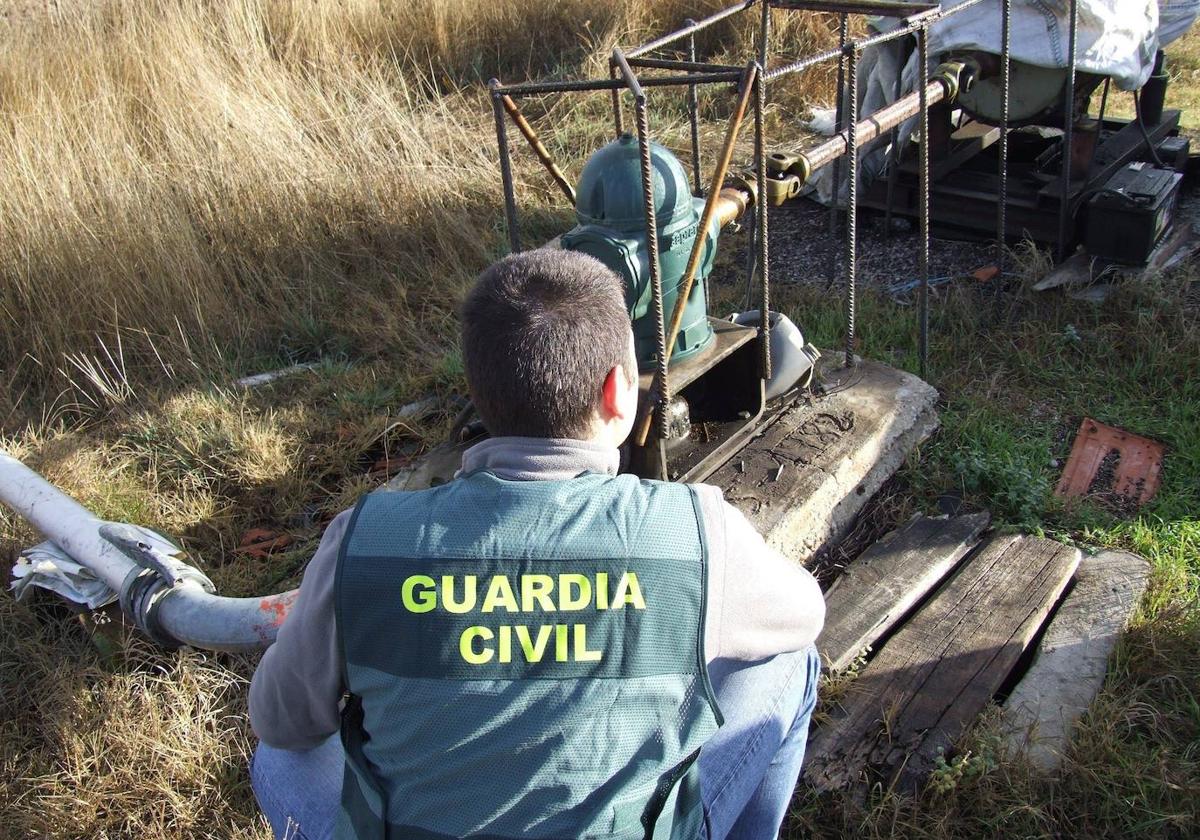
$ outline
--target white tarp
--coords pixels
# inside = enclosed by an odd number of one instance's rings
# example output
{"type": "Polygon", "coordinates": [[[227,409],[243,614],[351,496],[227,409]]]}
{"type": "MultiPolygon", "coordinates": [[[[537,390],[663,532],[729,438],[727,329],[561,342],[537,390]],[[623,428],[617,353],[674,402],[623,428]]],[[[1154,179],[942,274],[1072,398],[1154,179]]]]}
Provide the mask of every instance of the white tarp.
{"type": "MultiPolygon", "coordinates": [[[[1184,34],[1200,12],[1200,0],[1077,0],[1077,70],[1111,77],[1118,87],[1128,90],[1140,88],[1151,74],[1157,50],[1184,34]]],[[[1066,67],[1069,42],[1069,3],[1065,0],[1012,0],[1011,51],[1012,60],[1045,67],[1066,67]]],[[[900,77],[900,97],[916,89],[917,62],[911,39],[901,38],[864,51],[859,64],[860,115],[867,115],[896,99],[896,78],[900,77]]],[[[977,50],[1000,54],[1002,11],[1001,0],[985,1],[935,23],[929,31],[929,54],[934,66],[948,52],[977,50]]],[[[859,170],[865,183],[879,175],[885,163],[886,148],[882,143],[864,154],[859,170]]],[[[813,180],[821,200],[828,201],[833,167],[826,167],[813,180]]],[[[895,18],[872,19],[871,28],[885,32],[899,25],[895,18]]],[[[899,128],[900,143],[903,148],[916,123],[914,117],[899,128]]],[[[955,7],[965,0],[945,0],[943,8],[955,7]]]]}

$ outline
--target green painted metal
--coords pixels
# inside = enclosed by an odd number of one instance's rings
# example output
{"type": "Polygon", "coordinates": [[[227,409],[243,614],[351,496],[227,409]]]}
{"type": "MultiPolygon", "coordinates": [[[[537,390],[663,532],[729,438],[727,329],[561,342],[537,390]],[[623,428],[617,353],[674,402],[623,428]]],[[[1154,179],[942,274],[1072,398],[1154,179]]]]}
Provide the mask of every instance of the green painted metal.
{"type": "MultiPolygon", "coordinates": [[[[594,153],[586,164],[578,181],[576,207],[578,225],[560,238],[562,247],[594,256],[614,270],[624,281],[640,369],[652,369],[657,351],[637,140],[627,133],[594,153]]],[[[685,170],[679,161],[666,147],[651,143],[651,157],[665,318],[668,323],[676,304],[683,275],[697,232],[704,202],[692,195],[685,170]]],[[[720,229],[720,222],[715,218],[707,231],[698,273],[686,306],[672,361],[688,358],[708,347],[715,338],[707,319],[706,279],[711,271],[720,229]]]]}

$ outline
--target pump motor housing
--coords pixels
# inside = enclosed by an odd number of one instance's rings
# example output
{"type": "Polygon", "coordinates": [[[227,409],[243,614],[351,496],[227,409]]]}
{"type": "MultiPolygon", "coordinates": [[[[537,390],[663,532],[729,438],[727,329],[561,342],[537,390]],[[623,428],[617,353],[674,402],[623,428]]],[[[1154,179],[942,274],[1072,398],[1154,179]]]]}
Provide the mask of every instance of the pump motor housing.
{"type": "MultiPolygon", "coordinates": [[[[560,238],[562,248],[591,254],[617,273],[624,282],[640,370],[653,368],[657,350],[657,324],[654,313],[638,142],[627,133],[595,152],[585,164],[576,187],[577,226],[560,238]]],[[[664,314],[668,320],[675,308],[683,276],[697,234],[706,239],[693,286],[686,304],[671,362],[680,361],[696,355],[711,346],[715,335],[707,317],[706,279],[711,271],[721,224],[715,217],[707,230],[698,231],[704,200],[693,196],[683,166],[669,150],[651,142],[650,149],[664,314]]]]}

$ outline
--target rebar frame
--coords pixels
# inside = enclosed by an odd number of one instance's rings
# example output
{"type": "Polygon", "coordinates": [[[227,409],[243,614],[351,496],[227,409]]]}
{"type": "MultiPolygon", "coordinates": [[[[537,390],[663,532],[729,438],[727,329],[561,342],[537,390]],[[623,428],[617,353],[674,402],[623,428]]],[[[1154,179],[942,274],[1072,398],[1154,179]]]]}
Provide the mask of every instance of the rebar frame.
{"type": "MultiPolygon", "coordinates": [[[[837,87],[835,107],[835,131],[844,131],[848,129],[844,121],[845,97],[845,77],[846,59],[845,50],[849,35],[849,15],[843,12],[840,16],[837,87]]],[[[832,187],[829,210],[828,225],[828,235],[831,243],[836,240],[838,222],[838,204],[840,197],[842,180],[841,175],[841,157],[833,161],[832,187]]],[[[832,287],[837,277],[837,249],[831,247],[829,251],[828,267],[828,283],[832,287]]]]}
{"type": "MultiPolygon", "coordinates": [[[[1001,111],[999,147],[999,168],[998,173],[1000,181],[998,209],[997,207],[996,263],[998,271],[1002,274],[1004,270],[1005,250],[1007,239],[1007,218],[1009,131],[1010,107],[1011,57],[1011,20],[1012,0],[1003,0],[1002,7],[1001,40],[1001,111]]],[[[999,288],[999,274],[996,284],[999,288]]]]}
{"type": "MultiPolygon", "coordinates": [[[[702,188],[701,161],[699,127],[699,112],[698,89],[697,84],[689,84],[687,102],[688,107],[693,177],[693,192],[700,195],[702,188]]],[[[688,62],[696,64],[696,44],[694,32],[688,34],[688,62]]],[[[694,25],[695,21],[689,18],[684,21],[684,27],[694,25]]]]}
{"type": "Polygon", "coordinates": [[[1060,261],[1066,258],[1069,244],[1069,223],[1071,216],[1070,188],[1074,118],[1075,78],[1076,80],[1078,7],[1077,0],[1068,0],[1069,26],[1067,66],[1068,72],[1064,87],[1063,116],[1064,117],[1061,165],[1061,195],[1060,199],[1057,252],[1056,257],[1060,261]]]}
{"type": "Polygon", "coordinates": [[[920,96],[920,111],[918,119],[919,145],[919,196],[918,200],[919,220],[919,275],[920,279],[919,296],[918,352],[920,377],[925,378],[928,372],[929,338],[929,199],[930,195],[929,160],[928,63],[928,27],[922,27],[917,33],[918,80],[920,96]]]}
{"type": "MultiPolygon", "coordinates": [[[[627,51],[613,50],[608,78],[503,84],[493,79],[489,84],[493,102],[509,247],[513,252],[521,249],[511,157],[504,118],[520,115],[512,101],[521,97],[578,92],[610,92],[615,135],[627,132],[622,103],[626,91],[633,96],[642,180],[658,356],[650,412],[670,401],[670,346],[658,256],[646,89],[658,87],[685,87],[691,143],[692,180],[697,195],[704,189],[699,118],[699,88],[703,85],[751,84],[754,110],[754,170],[759,192],[754,205],[753,242],[747,253],[748,285],[752,290],[757,266],[760,304],[761,373],[764,378],[771,376],[770,338],[769,202],[765,201],[766,167],[765,113],[768,82],[836,60],[839,66],[836,122],[841,140],[824,150],[813,168],[833,164],[834,199],[830,211],[830,234],[836,233],[843,155],[848,169],[844,252],[845,260],[846,365],[855,363],[857,272],[858,159],[861,145],[874,135],[859,136],[857,62],[863,50],[898,38],[915,37],[919,55],[919,136],[920,140],[919,189],[920,269],[919,356],[922,376],[926,374],[928,359],[929,209],[929,108],[942,99],[938,90],[929,91],[928,34],[930,25],[984,1],[970,0],[946,9],[922,0],[743,0],[698,20],[686,19],[681,27],[627,51]],[[839,47],[770,68],[773,10],[828,11],[839,15],[839,47]],[[747,82],[747,68],[697,60],[696,34],[757,4],[760,12],[756,57],[747,82]],[[897,19],[896,27],[863,37],[850,37],[850,15],[880,14],[897,19]],[[639,71],[661,71],[668,75],[637,75],[639,71]],[[666,49],[668,55],[650,55],[666,49]]],[[[1003,124],[1001,134],[1001,199],[997,222],[997,247],[1002,251],[1007,232],[1004,208],[1007,186],[1006,172],[1011,0],[1003,0],[1003,124]]],[[[531,130],[521,130],[562,189],[566,179],[531,130]]],[[[1075,65],[1077,0],[1071,0],[1070,66],[1066,110],[1069,116],[1075,65]]],[[[1070,120],[1068,116],[1064,148],[1064,194],[1069,182],[1070,120]]],[[[836,247],[831,255],[830,282],[836,280],[836,247]]],[[[658,435],[666,436],[659,411],[658,435]]],[[[1060,251],[1066,234],[1060,219],[1060,251]]],[[[714,182],[709,191],[719,192],[721,184],[714,182]]]]}
{"type": "Polygon", "coordinates": [[[857,266],[858,156],[859,155],[857,81],[858,49],[854,45],[847,56],[847,128],[848,132],[847,175],[846,258],[845,308],[846,324],[845,367],[853,367],[855,362],[856,298],[857,266]]]}

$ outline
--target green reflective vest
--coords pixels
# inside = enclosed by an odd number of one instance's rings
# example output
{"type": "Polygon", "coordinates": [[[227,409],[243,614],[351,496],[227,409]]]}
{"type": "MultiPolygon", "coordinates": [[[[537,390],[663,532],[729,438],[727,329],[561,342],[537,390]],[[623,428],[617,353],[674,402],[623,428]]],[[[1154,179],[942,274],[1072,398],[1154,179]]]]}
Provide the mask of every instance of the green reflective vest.
{"type": "Polygon", "coordinates": [[[576,838],[697,838],[703,821],[696,758],[720,722],[704,660],[706,551],[695,490],[682,485],[590,474],[567,481],[510,481],[479,471],[429,491],[372,493],[359,502],[342,544],[336,583],[337,622],[349,693],[342,729],[347,756],[338,838],[461,838],[572,840],[576,838]]]}

